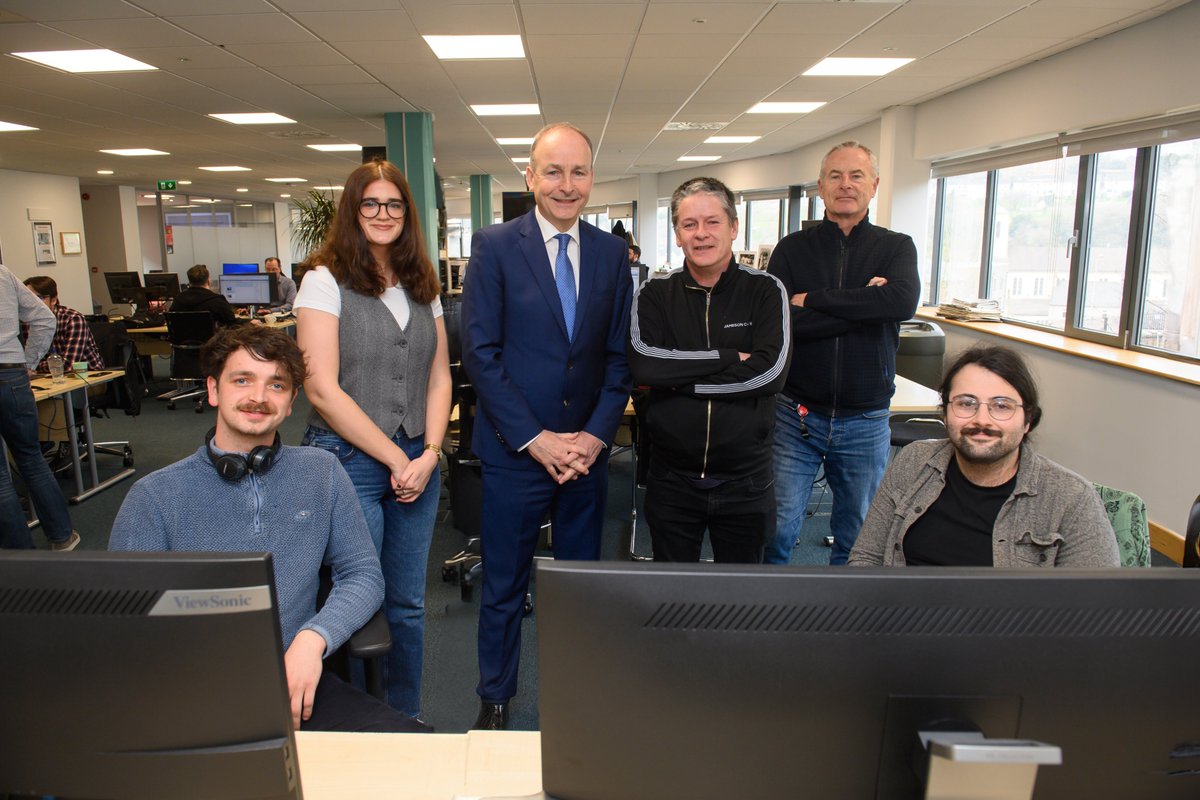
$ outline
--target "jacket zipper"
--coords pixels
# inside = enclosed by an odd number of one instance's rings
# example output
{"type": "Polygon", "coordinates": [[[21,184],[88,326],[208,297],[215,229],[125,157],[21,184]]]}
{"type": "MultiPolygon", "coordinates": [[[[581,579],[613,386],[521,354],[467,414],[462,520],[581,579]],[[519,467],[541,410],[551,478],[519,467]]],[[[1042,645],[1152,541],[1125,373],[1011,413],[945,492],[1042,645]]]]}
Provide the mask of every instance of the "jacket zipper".
{"type": "MultiPolygon", "coordinates": [[[[836,418],[840,385],[840,349],[841,337],[834,337],[833,392],[831,406],[831,419],[836,418]]],[[[837,284],[838,289],[844,288],[844,278],[846,265],[848,258],[848,251],[844,241],[839,241],[839,246],[837,284]]]]}
{"type": "MultiPolygon", "coordinates": [[[[712,401],[710,398],[706,403],[706,429],[704,449],[700,478],[706,478],[707,460],[711,439],[711,423],[712,401]]],[[[712,350],[709,314],[711,306],[711,288],[691,287],[687,287],[705,293],[705,308],[704,319],[706,347],[712,350]]]]}

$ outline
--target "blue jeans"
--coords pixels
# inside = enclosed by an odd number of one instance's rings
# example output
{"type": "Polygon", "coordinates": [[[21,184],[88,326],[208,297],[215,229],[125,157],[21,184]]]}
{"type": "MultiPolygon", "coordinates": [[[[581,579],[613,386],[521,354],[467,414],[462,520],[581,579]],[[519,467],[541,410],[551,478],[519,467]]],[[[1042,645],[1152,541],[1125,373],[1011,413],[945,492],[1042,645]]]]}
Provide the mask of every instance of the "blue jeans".
{"type": "MultiPolygon", "coordinates": [[[[336,454],[353,483],[380,561],[385,583],[384,607],[392,639],[392,648],[387,661],[387,701],[392,707],[412,717],[419,717],[423,661],[424,607],[427,566],[440,491],[440,471],[435,469],[421,497],[411,503],[398,503],[391,487],[389,470],[380,462],[358,450],[335,433],[309,426],[302,444],[320,447],[336,454]]],[[[410,438],[398,431],[392,439],[410,458],[420,457],[425,444],[423,438],[410,438]]]]}
{"type": "Polygon", "coordinates": [[[774,448],[777,506],[777,524],[775,538],[767,544],[763,563],[787,564],[800,533],[813,484],[822,466],[832,495],[831,531],[834,540],[830,564],[844,564],[861,528],[870,504],[886,469],[890,446],[889,410],[885,409],[863,413],[832,417],[811,412],[802,420],[809,436],[803,437],[800,418],[794,404],[780,395],[777,402],[774,448]]]}
{"type": "MultiPolygon", "coordinates": [[[[48,539],[57,542],[65,541],[71,536],[72,528],[66,500],[44,458],[38,440],[38,415],[27,371],[22,369],[0,369],[0,434],[24,480],[32,503],[48,539]]],[[[32,549],[34,544],[14,487],[8,465],[4,463],[0,467],[0,548],[32,549]]]]}

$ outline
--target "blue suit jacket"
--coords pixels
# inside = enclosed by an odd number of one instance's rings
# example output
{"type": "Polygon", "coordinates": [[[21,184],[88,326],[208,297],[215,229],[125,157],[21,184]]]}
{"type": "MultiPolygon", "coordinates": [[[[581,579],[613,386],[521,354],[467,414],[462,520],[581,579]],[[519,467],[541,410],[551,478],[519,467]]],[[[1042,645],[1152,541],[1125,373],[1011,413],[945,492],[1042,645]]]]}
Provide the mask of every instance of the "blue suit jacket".
{"type": "Polygon", "coordinates": [[[526,452],[516,451],[545,430],[563,433],[585,430],[610,446],[632,388],[625,350],[633,286],[624,241],[581,220],[578,300],[573,341],[568,340],[562,309],[544,241],[533,211],[522,217],[477,231],[472,237],[472,252],[465,278],[462,312],[462,361],[479,399],[472,449],[486,463],[507,468],[545,469],[526,452]]]}

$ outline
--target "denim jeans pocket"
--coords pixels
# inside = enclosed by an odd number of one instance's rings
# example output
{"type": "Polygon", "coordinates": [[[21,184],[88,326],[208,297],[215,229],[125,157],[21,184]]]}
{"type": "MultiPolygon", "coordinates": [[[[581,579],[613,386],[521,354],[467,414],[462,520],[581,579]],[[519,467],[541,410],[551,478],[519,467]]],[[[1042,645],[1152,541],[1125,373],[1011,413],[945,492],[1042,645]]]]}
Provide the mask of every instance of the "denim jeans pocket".
{"type": "Polygon", "coordinates": [[[344,463],[354,456],[357,451],[355,447],[334,432],[308,426],[302,439],[301,444],[305,446],[312,446],[331,452],[338,458],[340,462],[344,463]]]}
{"type": "Polygon", "coordinates": [[[882,409],[865,412],[861,415],[865,419],[872,420],[890,417],[890,410],[886,408],[882,409]]]}

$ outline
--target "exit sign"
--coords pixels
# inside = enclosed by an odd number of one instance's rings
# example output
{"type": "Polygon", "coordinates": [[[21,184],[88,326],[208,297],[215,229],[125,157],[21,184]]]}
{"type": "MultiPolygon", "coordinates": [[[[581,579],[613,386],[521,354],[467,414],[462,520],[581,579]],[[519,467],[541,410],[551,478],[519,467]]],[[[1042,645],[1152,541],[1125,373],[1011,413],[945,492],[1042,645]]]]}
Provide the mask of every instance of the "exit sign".
{"type": "Polygon", "coordinates": [[[159,180],[157,183],[158,191],[174,191],[177,187],[177,182],[174,180],[159,180]]]}

